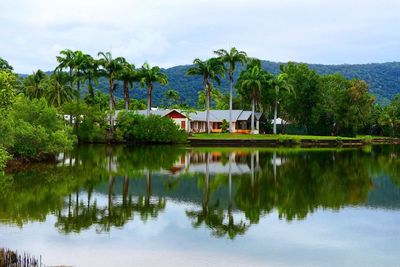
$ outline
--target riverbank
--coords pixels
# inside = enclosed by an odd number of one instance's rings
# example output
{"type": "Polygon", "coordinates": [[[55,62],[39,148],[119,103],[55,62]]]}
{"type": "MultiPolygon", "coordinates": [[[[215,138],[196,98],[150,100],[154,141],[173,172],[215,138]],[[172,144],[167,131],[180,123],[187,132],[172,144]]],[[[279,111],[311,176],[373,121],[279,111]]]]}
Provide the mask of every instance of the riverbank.
{"type": "Polygon", "coordinates": [[[243,147],[247,146],[270,147],[277,147],[281,146],[290,147],[296,146],[305,147],[359,147],[371,144],[400,144],[400,138],[369,136],[346,137],[328,136],[296,135],[269,135],[271,134],[263,135],[264,134],[255,135],[235,134],[225,133],[223,134],[196,134],[189,138],[188,141],[191,146],[230,146],[243,147]]]}

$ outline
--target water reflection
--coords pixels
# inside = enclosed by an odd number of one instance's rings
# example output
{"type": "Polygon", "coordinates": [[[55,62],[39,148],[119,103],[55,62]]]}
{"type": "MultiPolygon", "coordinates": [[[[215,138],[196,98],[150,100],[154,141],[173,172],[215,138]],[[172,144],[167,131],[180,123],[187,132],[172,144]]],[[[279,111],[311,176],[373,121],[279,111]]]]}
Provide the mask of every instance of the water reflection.
{"type": "Polygon", "coordinates": [[[32,221],[45,221],[49,213],[56,217],[55,227],[62,233],[80,232],[93,226],[99,234],[108,232],[113,228],[121,228],[130,220],[140,220],[144,223],[151,219],[156,219],[165,209],[168,202],[174,200],[192,205],[184,211],[194,228],[206,226],[213,236],[233,239],[239,235],[243,235],[253,225],[259,223],[260,219],[276,210],[282,220],[302,220],[319,208],[337,210],[347,206],[368,206],[389,209],[400,209],[400,178],[399,146],[378,146],[360,150],[289,150],[209,148],[148,147],[100,146],[79,146],[71,153],[60,155],[58,165],[32,165],[24,171],[8,174],[0,178],[0,219],[3,223],[21,226],[32,221]]]}

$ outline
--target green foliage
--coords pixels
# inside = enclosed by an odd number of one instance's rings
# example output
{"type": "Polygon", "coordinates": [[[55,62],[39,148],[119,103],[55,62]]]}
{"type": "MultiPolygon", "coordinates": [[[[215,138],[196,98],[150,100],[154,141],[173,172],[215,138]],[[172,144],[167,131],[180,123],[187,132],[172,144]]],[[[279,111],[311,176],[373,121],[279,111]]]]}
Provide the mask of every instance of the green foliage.
{"type": "Polygon", "coordinates": [[[168,78],[166,74],[162,72],[160,68],[156,66],[151,67],[146,61],[138,72],[138,76],[140,81],[140,86],[144,88],[147,88],[147,112],[149,115],[152,105],[152,96],[154,83],[158,83],[161,85],[167,85],[168,83],[168,78]]]}
{"type": "Polygon", "coordinates": [[[67,73],[61,72],[57,72],[52,74],[49,78],[45,80],[44,84],[45,90],[44,95],[50,105],[56,107],[61,107],[65,103],[72,101],[75,95],[74,89],[69,85],[69,77],[67,73]]]}
{"type": "Polygon", "coordinates": [[[0,176],[2,171],[5,168],[7,160],[9,160],[11,157],[7,152],[5,149],[0,146],[0,176]]]}
{"type": "Polygon", "coordinates": [[[16,89],[14,89],[18,86],[17,75],[16,75],[9,71],[1,71],[0,69],[0,112],[3,110],[10,108],[14,100],[15,95],[16,93],[16,89]]]}
{"type": "Polygon", "coordinates": [[[46,73],[39,69],[39,70],[35,71],[30,75],[25,78],[23,82],[23,91],[25,95],[31,99],[44,97],[45,93],[44,84],[45,82],[48,78],[46,74],[46,73]]]}
{"type": "Polygon", "coordinates": [[[187,133],[179,128],[170,118],[153,115],[145,116],[136,114],[133,112],[123,112],[119,114],[117,128],[120,132],[119,133],[127,142],[148,143],[181,143],[187,140],[187,133]]]}
{"type": "Polygon", "coordinates": [[[180,95],[179,94],[176,90],[170,89],[166,91],[162,103],[163,101],[163,105],[167,107],[170,107],[178,103],[180,99],[180,95]]]}
{"type": "Polygon", "coordinates": [[[385,134],[386,135],[400,137],[400,94],[397,94],[391,103],[383,109],[381,111],[378,118],[378,124],[382,127],[385,134]]]}
{"type": "Polygon", "coordinates": [[[318,87],[318,74],[314,71],[308,68],[308,66],[304,64],[297,64],[289,62],[288,64],[283,67],[283,73],[287,74],[289,85],[293,88],[294,94],[288,94],[284,102],[283,100],[282,106],[290,115],[292,121],[305,126],[306,130],[306,133],[313,133],[313,126],[318,124],[320,114],[318,107],[321,97],[321,91],[318,87]]]}
{"type": "Polygon", "coordinates": [[[11,71],[9,72],[13,71],[13,67],[10,65],[9,64],[5,59],[1,58],[0,59],[0,71],[11,71]]]}
{"type": "Polygon", "coordinates": [[[93,143],[99,142],[104,143],[107,139],[108,122],[107,117],[107,113],[101,110],[99,106],[92,106],[84,105],[80,110],[80,114],[82,118],[81,122],[79,126],[79,132],[77,132],[78,140],[81,142],[86,142],[93,143]]]}
{"type": "Polygon", "coordinates": [[[64,121],[58,114],[56,109],[49,107],[44,99],[38,100],[30,100],[23,96],[17,97],[12,109],[7,114],[6,119],[0,121],[0,128],[5,137],[1,142],[4,147],[12,154],[20,158],[38,160],[43,159],[65,150],[71,149],[74,141],[70,128],[64,125],[64,121]]]}
{"type": "Polygon", "coordinates": [[[222,122],[221,127],[221,131],[222,133],[226,133],[228,132],[229,124],[227,120],[226,122],[225,118],[222,122]]]}

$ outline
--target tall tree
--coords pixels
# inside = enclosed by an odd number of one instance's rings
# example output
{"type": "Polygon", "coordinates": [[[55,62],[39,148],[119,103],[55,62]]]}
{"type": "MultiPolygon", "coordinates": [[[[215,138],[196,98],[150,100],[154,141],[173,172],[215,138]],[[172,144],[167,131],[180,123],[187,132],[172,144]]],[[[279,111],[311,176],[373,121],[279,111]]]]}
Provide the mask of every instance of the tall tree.
{"type": "Polygon", "coordinates": [[[274,117],[273,130],[273,134],[277,134],[277,127],[276,122],[277,124],[278,105],[279,105],[282,98],[281,93],[282,95],[282,90],[286,90],[288,93],[292,93],[293,89],[292,85],[288,82],[288,76],[286,73],[282,73],[278,75],[273,77],[270,81],[272,86],[274,97],[274,117]]]}
{"type": "Polygon", "coordinates": [[[229,52],[227,50],[221,49],[214,51],[215,54],[219,56],[220,60],[224,63],[226,63],[229,65],[228,70],[230,86],[229,97],[229,131],[232,132],[232,112],[233,86],[234,80],[233,73],[235,69],[236,63],[241,63],[242,65],[246,64],[247,60],[247,55],[246,53],[242,51],[238,51],[235,47],[232,47],[229,52]]]}
{"type": "Polygon", "coordinates": [[[314,129],[319,126],[317,122],[320,121],[321,112],[319,103],[321,103],[322,94],[318,84],[318,75],[315,71],[310,69],[306,64],[298,64],[290,62],[283,67],[282,72],[288,74],[288,81],[293,87],[294,94],[288,95],[287,96],[281,106],[284,106],[285,110],[289,115],[292,122],[296,122],[305,127],[306,134],[316,133],[314,129]]]}
{"type": "Polygon", "coordinates": [[[83,68],[83,74],[84,78],[88,83],[87,87],[89,96],[93,101],[94,97],[94,92],[93,83],[97,85],[98,83],[98,78],[99,74],[98,69],[99,65],[97,60],[95,60],[92,56],[88,55],[85,55],[85,60],[83,68]]]}
{"type": "Polygon", "coordinates": [[[61,71],[65,69],[69,69],[70,86],[73,87],[73,77],[74,59],[75,55],[73,51],[69,49],[65,49],[65,50],[60,51],[60,56],[58,56],[56,57],[59,64],[56,68],[55,71],[61,71]]]}
{"type": "Polygon", "coordinates": [[[162,85],[167,85],[168,83],[168,78],[166,74],[164,74],[158,66],[150,67],[149,63],[144,63],[141,69],[139,70],[138,74],[140,78],[140,83],[142,87],[147,87],[147,115],[151,114],[150,113],[152,102],[152,97],[153,83],[157,82],[161,84],[162,85]]]}
{"type": "Polygon", "coordinates": [[[166,91],[164,97],[167,101],[168,102],[167,105],[169,107],[173,105],[173,103],[177,103],[179,101],[180,97],[179,92],[175,91],[177,90],[170,89],[166,91]]]}
{"type": "Polygon", "coordinates": [[[82,51],[78,50],[73,52],[73,58],[72,62],[74,79],[76,81],[77,97],[77,103],[79,107],[79,105],[81,94],[81,82],[84,82],[85,78],[84,73],[85,68],[87,67],[90,61],[91,56],[89,55],[84,54],[82,51]]]}
{"type": "Polygon", "coordinates": [[[124,95],[124,101],[125,109],[128,110],[129,108],[130,102],[129,87],[133,87],[133,83],[137,81],[139,81],[137,73],[135,70],[135,65],[131,64],[127,63],[123,63],[123,67],[119,74],[118,78],[123,81],[124,95]]]}
{"type": "Polygon", "coordinates": [[[210,104],[210,99],[212,87],[211,80],[213,80],[220,84],[220,80],[219,76],[224,76],[226,70],[223,63],[219,59],[215,58],[211,58],[205,61],[203,61],[197,58],[193,62],[195,66],[188,68],[187,75],[198,75],[203,77],[203,84],[206,95],[206,129],[209,134],[210,132],[209,122],[210,104]]]}
{"type": "Polygon", "coordinates": [[[262,70],[260,64],[256,63],[252,65],[248,65],[247,69],[240,74],[237,85],[240,94],[246,98],[250,98],[252,104],[251,127],[252,133],[256,132],[254,124],[255,120],[255,109],[256,103],[260,100],[263,89],[265,88],[271,76],[268,72],[262,70]]]}
{"type": "Polygon", "coordinates": [[[114,123],[112,119],[113,118],[112,114],[111,114],[114,108],[114,88],[116,85],[115,86],[114,82],[117,76],[118,72],[122,70],[124,64],[125,64],[126,60],[122,57],[113,58],[111,53],[109,52],[103,53],[105,52],[99,52],[97,56],[102,57],[98,60],[99,66],[103,67],[100,70],[100,75],[108,78],[109,82],[109,92],[110,102],[109,106],[110,110],[110,127],[111,131],[113,131],[114,123]]]}
{"type": "Polygon", "coordinates": [[[9,64],[5,59],[1,58],[0,59],[0,71],[13,71],[13,67],[10,65],[9,64]]]}
{"type": "Polygon", "coordinates": [[[72,100],[74,95],[73,88],[68,84],[69,80],[68,74],[63,72],[54,72],[47,81],[45,87],[45,96],[49,104],[58,108],[62,106],[63,104],[72,100]]]}
{"type": "Polygon", "coordinates": [[[46,73],[39,69],[28,76],[24,79],[23,83],[25,95],[31,99],[36,98],[40,98],[43,96],[44,92],[44,82],[47,77],[46,73]]]}

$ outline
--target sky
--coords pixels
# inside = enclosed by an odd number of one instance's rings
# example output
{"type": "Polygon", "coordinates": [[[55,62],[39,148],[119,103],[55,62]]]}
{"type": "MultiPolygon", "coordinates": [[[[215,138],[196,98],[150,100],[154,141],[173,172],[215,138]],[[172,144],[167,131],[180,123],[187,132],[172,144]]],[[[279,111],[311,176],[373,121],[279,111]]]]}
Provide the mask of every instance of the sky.
{"type": "Polygon", "coordinates": [[[51,70],[57,65],[56,57],[62,49],[81,50],[94,56],[100,51],[111,51],[114,56],[122,56],[139,67],[146,61],[153,65],[164,67],[189,64],[197,57],[204,59],[213,56],[212,51],[221,48],[228,49],[233,46],[248,53],[248,55],[262,59],[282,62],[291,61],[327,64],[349,64],[400,61],[400,0],[394,0],[248,0],[153,0],[149,1],[123,0],[0,0],[0,57],[6,59],[18,73],[30,73],[36,69],[51,70]]]}

